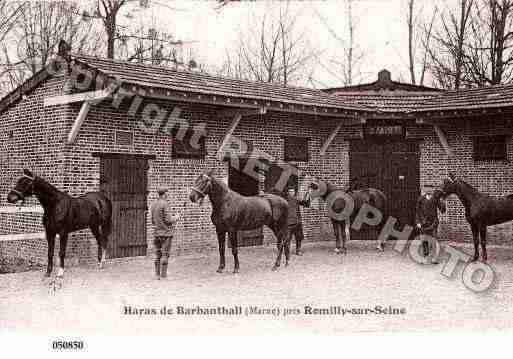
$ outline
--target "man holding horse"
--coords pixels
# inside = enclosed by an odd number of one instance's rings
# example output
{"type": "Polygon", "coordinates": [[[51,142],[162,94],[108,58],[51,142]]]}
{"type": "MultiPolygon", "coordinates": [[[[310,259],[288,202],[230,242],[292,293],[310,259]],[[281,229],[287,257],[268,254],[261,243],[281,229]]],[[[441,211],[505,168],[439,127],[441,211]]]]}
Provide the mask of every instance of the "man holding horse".
{"type": "Polygon", "coordinates": [[[300,256],[304,255],[301,249],[301,243],[304,238],[302,222],[301,215],[300,206],[306,207],[310,207],[310,200],[309,193],[307,192],[304,199],[298,199],[297,192],[294,186],[289,186],[286,199],[288,203],[288,225],[290,236],[294,236],[296,241],[296,255],[300,256]]]}
{"type": "Polygon", "coordinates": [[[170,254],[171,244],[174,233],[174,228],[177,222],[180,218],[180,214],[172,215],[169,212],[169,206],[166,198],[167,188],[163,187],[159,187],[157,190],[159,197],[157,201],[151,206],[151,213],[152,223],[154,227],[154,243],[156,254],[155,263],[155,274],[157,279],[166,278],[167,276],[168,259],[170,254]]]}
{"type": "Polygon", "coordinates": [[[443,191],[436,189],[435,190],[433,185],[427,183],[423,188],[423,194],[418,199],[416,209],[416,225],[421,235],[421,239],[423,254],[429,264],[437,264],[436,258],[433,257],[433,251],[436,250],[436,245],[437,231],[439,222],[438,217],[438,209],[441,213],[445,213],[446,209],[445,203],[442,199],[443,191]]]}

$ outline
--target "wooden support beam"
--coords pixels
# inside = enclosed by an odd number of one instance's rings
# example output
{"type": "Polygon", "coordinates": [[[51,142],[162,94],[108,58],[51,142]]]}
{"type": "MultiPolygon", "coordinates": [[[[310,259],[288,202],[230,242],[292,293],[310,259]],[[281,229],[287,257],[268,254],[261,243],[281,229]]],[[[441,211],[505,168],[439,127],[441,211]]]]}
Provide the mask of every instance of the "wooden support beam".
{"type": "Polygon", "coordinates": [[[91,105],[92,104],[88,101],[87,101],[83,103],[79,113],[76,119],[68,136],[67,142],[70,144],[74,143],[74,142],[83,123],[90,109],[91,105]]]}
{"type": "Polygon", "coordinates": [[[223,118],[228,117],[235,117],[239,115],[242,117],[259,115],[263,115],[267,114],[267,107],[258,107],[260,108],[248,109],[228,109],[221,111],[217,113],[217,117],[223,118]]]}
{"type": "Polygon", "coordinates": [[[444,149],[446,153],[449,157],[453,157],[453,153],[452,150],[449,145],[446,137],[444,133],[438,125],[433,125],[435,131],[441,144],[444,149]]]}
{"type": "Polygon", "coordinates": [[[224,148],[228,142],[233,133],[235,129],[238,125],[242,117],[243,116],[241,112],[240,112],[235,115],[235,116],[225,135],[220,147],[219,148],[217,154],[218,159],[220,155],[221,155],[224,148]]]}
{"type": "Polygon", "coordinates": [[[44,99],[44,105],[45,107],[49,106],[66,104],[70,103],[102,100],[110,96],[112,92],[110,89],[104,89],[106,90],[94,91],[65,95],[57,96],[44,99]]]}
{"type": "Polygon", "coordinates": [[[329,136],[323,145],[320,150],[320,155],[323,156],[325,155],[327,149],[334,139],[340,130],[342,126],[342,123],[339,123],[329,136]]]}

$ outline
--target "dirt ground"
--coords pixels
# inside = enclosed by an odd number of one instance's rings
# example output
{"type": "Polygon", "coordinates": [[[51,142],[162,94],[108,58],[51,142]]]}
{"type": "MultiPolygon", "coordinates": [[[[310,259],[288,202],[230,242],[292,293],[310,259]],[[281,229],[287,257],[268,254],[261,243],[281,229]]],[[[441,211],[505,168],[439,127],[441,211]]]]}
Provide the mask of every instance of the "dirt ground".
{"type": "MultiPolygon", "coordinates": [[[[489,262],[495,269],[497,279],[492,288],[484,293],[475,293],[467,289],[460,280],[461,270],[451,280],[439,274],[444,263],[434,266],[420,265],[388,248],[383,254],[375,251],[372,243],[355,241],[348,244],[348,255],[330,253],[334,243],[326,242],[305,245],[305,255],[301,257],[293,256],[291,265],[272,272],[271,268],[276,252],[274,247],[241,248],[239,256],[241,263],[240,273],[235,275],[231,272],[233,263],[231,254],[227,255],[227,270],[221,274],[215,273],[219,258],[216,252],[172,258],[167,281],[157,281],[152,276],[152,259],[137,259],[119,264],[111,263],[103,270],[81,267],[67,269],[61,289],[54,290],[47,279],[43,281],[42,270],[0,275],[0,332],[66,332],[96,334],[161,335],[226,334],[323,333],[327,334],[340,332],[454,330],[513,328],[513,249],[492,246],[489,251],[489,262]],[[360,310],[392,307],[403,314],[370,313],[364,314],[306,314],[305,306],[313,308],[328,308],[332,306],[360,310]],[[241,306],[243,314],[192,314],[188,315],[176,314],[177,306],[192,308],[196,307],[241,306]],[[159,314],[163,306],[175,310],[174,314],[159,314]],[[261,313],[245,315],[249,307],[257,307],[261,313]],[[144,314],[125,314],[128,307],[139,312],[144,314]],[[283,316],[284,308],[296,313],[283,316]],[[280,311],[279,316],[269,313],[274,309],[280,311]]],[[[469,254],[472,248],[465,246],[464,250],[469,254]]]]}

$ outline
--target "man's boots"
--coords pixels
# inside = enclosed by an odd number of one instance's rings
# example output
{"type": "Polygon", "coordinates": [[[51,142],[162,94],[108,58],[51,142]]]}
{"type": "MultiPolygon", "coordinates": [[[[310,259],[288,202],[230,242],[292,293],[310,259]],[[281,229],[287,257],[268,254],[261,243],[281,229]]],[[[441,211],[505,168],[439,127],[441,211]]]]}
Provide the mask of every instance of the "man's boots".
{"type": "Polygon", "coordinates": [[[160,279],[160,273],[161,275],[160,268],[160,260],[155,260],[155,275],[156,279],[160,279]]]}
{"type": "Polygon", "coordinates": [[[167,278],[167,271],[168,265],[166,262],[165,264],[163,263],[161,267],[161,271],[160,274],[161,278],[167,278]]]}
{"type": "Polygon", "coordinates": [[[423,255],[424,257],[428,257],[429,253],[429,245],[428,241],[424,240],[422,242],[423,255]]]}
{"type": "Polygon", "coordinates": [[[301,256],[303,255],[303,253],[301,249],[301,242],[300,240],[296,240],[296,255],[301,256]]]}

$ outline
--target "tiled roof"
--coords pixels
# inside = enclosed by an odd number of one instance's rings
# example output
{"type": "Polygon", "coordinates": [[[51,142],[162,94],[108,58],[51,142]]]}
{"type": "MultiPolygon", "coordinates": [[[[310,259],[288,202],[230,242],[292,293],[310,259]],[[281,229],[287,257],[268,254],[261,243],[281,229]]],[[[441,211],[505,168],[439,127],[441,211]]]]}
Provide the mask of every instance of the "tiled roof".
{"type": "Polygon", "coordinates": [[[332,94],[342,98],[346,101],[356,106],[364,106],[378,112],[395,112],[410,113],[422,108],[424,103],[439,94],[438,92],[422,92],[384,91],[358,92],[336,91],[332,94]]]}
{"type": "MultiPolygon", "coordinates": [[[[339,111],[368,112],[413,116],[427,112],[446,111],[458,111],[499,108],[513,108],[513,85],[500,85],[481,88],[443,91],[411,85],[403,86],[390,80],[388,71],[380,71],[381,78],[375,83],[339,88],[320,90],[296,87],[286,87],[282,85],[217,77],[197,72],[177,71],[167,67],[147,65],[85,56],[73,56],[76,61],[96,69],[108,76],[120,78],[123,83],[139,86],[172,91],[238,98],[259,101],[269,101],[295,105],[302,105],[339,111]]],[[[25,94],[33,90],[48,75],[44,69],[0,100],[0,113],[16,103],[25,94]]]]}
{"type": "Polygon", "coordinates": [[[362,106],[356,107],[342,98],[324,93],[323,91],[306,88],[292,87],[269,83],[245,81],[229,78],[216,77],[202,73],[185,71],[177,71],[168,67],[141,64],[94,57],[76,56],[75,59],[101,71],[106,75],[119,77],[123,82],[142,86],[213,95],[238,97],[259,100],[275,101],[294,104],[301,104],[332,107],[351,110],[365,110],[362,106]]]}
{"type": "Polygon", "coordinates": [[[493,86],[471,89],[465,89],[445,91],[431,98],[424,101],[417,111],[433,111],[478,109],[495,108],[513,107],[513,85],[497,85],[493,86]]]}

